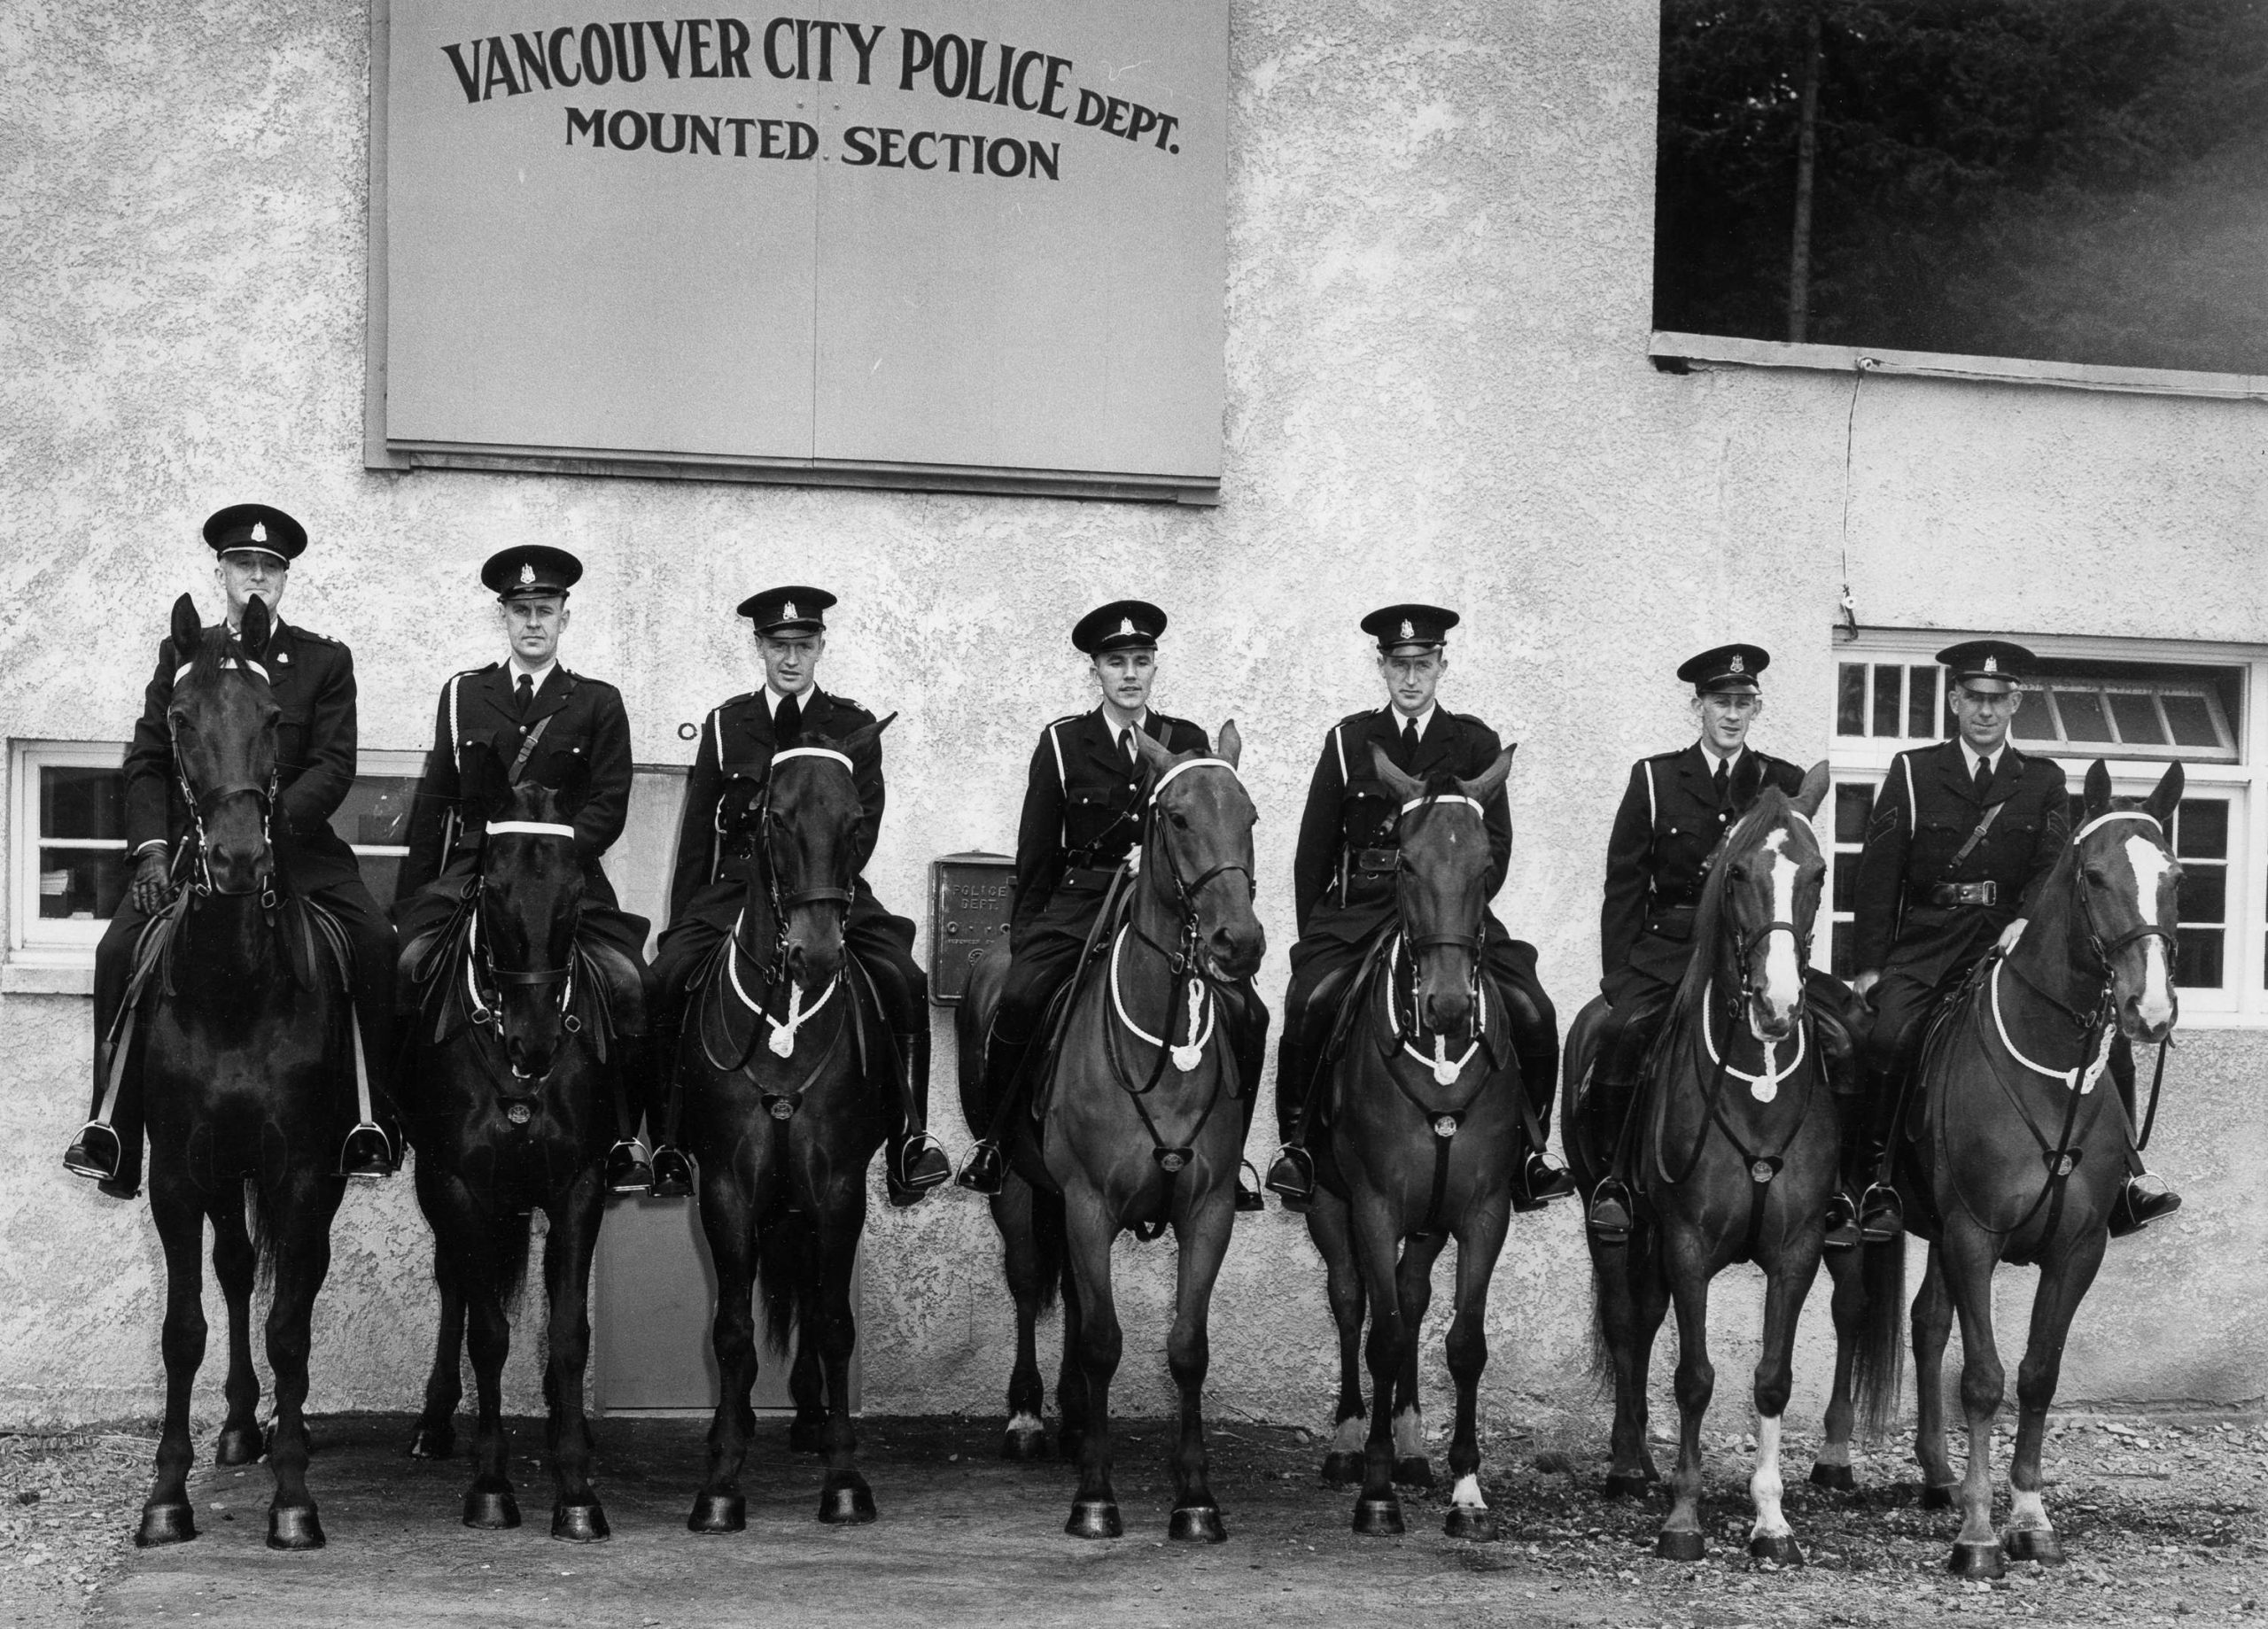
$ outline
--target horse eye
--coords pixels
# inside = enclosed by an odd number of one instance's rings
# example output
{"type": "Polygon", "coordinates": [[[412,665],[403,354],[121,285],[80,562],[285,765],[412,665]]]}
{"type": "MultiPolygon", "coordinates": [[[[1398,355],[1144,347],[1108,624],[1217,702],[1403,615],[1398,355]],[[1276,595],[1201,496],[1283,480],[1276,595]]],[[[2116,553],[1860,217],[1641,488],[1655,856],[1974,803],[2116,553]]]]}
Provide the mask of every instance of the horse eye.
{"type": "Polygon", "coordinates": [[[1188,822],[1185,817],[1178,811],[1169,811],[1169,818],[1170,821],[1177,828],[1184,829],[1188,828],[1188,822]]]}

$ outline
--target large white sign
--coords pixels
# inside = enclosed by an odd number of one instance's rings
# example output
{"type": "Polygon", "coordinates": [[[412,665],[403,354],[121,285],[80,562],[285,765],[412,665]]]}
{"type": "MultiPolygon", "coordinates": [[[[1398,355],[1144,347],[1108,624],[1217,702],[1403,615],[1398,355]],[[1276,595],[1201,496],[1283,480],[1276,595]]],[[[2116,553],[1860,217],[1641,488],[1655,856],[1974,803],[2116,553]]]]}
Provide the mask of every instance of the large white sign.
{"type": "Polygon", "coordinates": [[[1226,0],[895,0],[869,17],[745,13],[620,19],[547,0],[391,0],[376,22],[383,78],[382,390],[373,388],[374,441],[396,460],[511,457],[686,464],[757,477],[1101,488],[1202,498],[1221,472],[1226,0]]]}

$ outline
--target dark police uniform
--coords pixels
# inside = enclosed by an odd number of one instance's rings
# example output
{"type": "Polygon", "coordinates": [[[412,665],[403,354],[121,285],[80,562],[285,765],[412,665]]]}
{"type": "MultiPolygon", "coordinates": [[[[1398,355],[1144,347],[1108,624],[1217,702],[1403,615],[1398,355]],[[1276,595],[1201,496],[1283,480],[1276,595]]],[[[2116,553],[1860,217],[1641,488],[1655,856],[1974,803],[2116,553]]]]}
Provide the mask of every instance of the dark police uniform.
{"type": "MultiPolygon", "coordinates": [[[[355,962],[353,999],[378,1120],[392,1123],[385,1073],[389,1059],[395,960],[394,929],[362,880],[357,860],[329,821],[351,788],[357,766],[356,688],[351,652],[340,642],[277,620],[264,659],[278,716],[277,795],[269,823],[276,863],[292,893],[319,902],[340,921],[353,944],[355,962]]],[[[169,849],[178,864],[191,825],[176,772],[168,714],[178,660],[170,637],[163,641],[124,763],[126,841],[130,856],[169,849]]],[[[130,981],[135,942],[146,919],[128,890],[97,949],[94,1013],[97,1038],[96,1113],[105,1093],[108,1037],[130,981]]],[[[283,512],[263,505],[240,505],[220,510],[205,524],[204,539],[217,555],[253,548],[290,562],[306,547],[305,529],[283,512]]],[[[86,1160],[84,1135],[66,1160],[79,1174],[103,1176],[105,1191],[129,1197],[139,1186],[144,1124],[138,1073],[128,1074],[112,1117],[120,1157],[115,1172],[107,1175],[86,1160]]],[[[382,1147],[358,1160],[359,1128],[344,1165],[353,1175],[381,1175],[399,1156],[382,1147]]]]}
{"type": "MultiPolygon", "coordinates": [[[[732,931],[759,864],[754,835],[720,833],[719,809],[733,781],[760,789],[776,751],[796,745],[838,741],[876,722],[874,715],[852,699],[824,693],[813,686],[798,697],[776,697],[767,687],[736,696],[712,710],[703,723],[682,813],[671,894],[671,925],[657,946],[655,971],[664,1028],[664,1056],[672,1058],[688,987],[720,940],[732,931]]],[[[854,780],[864,816],[858,834],[854,891],[843,928],[845,947],[872,980],[899,1060],[899,1077],[878,1079],[890,1139],[885,1169],[893,1199],[907,1204],[951,1175],[949,1164],[925,1130],[931,1048],[926,974],[913,955],[916,925],[882,907],[864,874],[879,834],[887,796],[880,743],[855,758],[854,780]]],[[[837,601],[831,593],[804,586],[787,586],[751,595],[736,609],[764,636],[823,632],[823,612],[837,601]]],[[[664,1108],[662,1136],[674,1143],[674,1108],[664,1108]]]]}
{"type": "MultiPolygon", "coordinates": [[[[1413,744],[1406,719],[1390,704],[1347,715],[1327,734],[1309,790],[1294,858],[1295,909],[1299,936],[1293,949],[1278,1070],[1277,1113],[1285,1150],[1270,1173],[1269,1185],[1296,1205],[1312,1196],[1312,1182],[1303,1152],[1311,1097],[1329,1028],[1370,942],[1398,919],[1396,828],[1401,801],[1377,777],[1371,749],[1377,744],[1397,768],[1419,780],[1446,772],[1469,780],[1488,769],[1503,749],[1497,733],[1479,718],[1437,705],[1413,744]]],[[[1539,1125],[1548,1132],[1559,1044],[1556,1012],[1538,981],[1534,946],[1512,938],[1491,907],[1483,912],[1484,966],[1503,994],[1526,1097],[1539,1125]]],[[[1363,626],[1379,639],[1381,651],[1441,645],[1458,616],[1433,607],[1395,606],[1365,617],[1363,626]]],[[[1508,876],[1512,836],[1508,799],[1501,785],[1483,808],[1491,857],[1484,896],[1492,901],[1508,876]]],[[[1522,1202],[1570,1191],[1538,1150],[1531,1152],[1522,1202]]]]}

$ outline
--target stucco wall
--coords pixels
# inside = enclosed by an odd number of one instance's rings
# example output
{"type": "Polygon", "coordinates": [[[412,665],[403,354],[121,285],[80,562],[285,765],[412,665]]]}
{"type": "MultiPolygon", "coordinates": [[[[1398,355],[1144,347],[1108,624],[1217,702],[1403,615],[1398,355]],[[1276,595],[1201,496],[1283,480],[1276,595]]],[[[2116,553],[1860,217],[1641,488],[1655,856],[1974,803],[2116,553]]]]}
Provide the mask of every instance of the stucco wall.
{"type": "MultiPolygon", "coordinates": [[[[1738,635],[1776,652],[1764,745],[1805,761],[1825,752],[1851,382],[1803,373],[1659,374],[1647,363],[1655,20],[1649,4],[1236,1],[1233,11],[1225,482],[1218,509],[469,474],[374,475],[361,469],[366,24],[358,8],[233,0],[197,7],[29,1],[0,23],[0,725],[10,737],[117,738],[128,728],[170,597],[213,590],[195,524],[219,503],[262,497],[288,506],[315,534],[285,612],[355,647],[366,746],[422,747],[439,679],[493,653],[493,620],[471,567],[507,542],[554,540],[586,560],[567,659],[624,687],[642,762],[687,762],[676,725],[750,681],[734,601],[763,582],[818,576],[842,593],[826,683],[900,718],[889,735],[891,808],[871,874],[884,898],[918,915],[932,856],[1007,843],[1036,728],[1087,699],[1064,629],[1100,598],[1141,593],[1172,610],[1160,702],[1213,726],[1236,716],[1260,808],[1266,993],[1280,992],[1290,928],[1289,849],[1322,731],[1377,684],[1354,618],[1390,598],[1437,598],[1465,611],[1444,697],[1523,742],[1511,788],[1519,842],[1500,911],[1540,947],[1545,981],[1569,1015],[1594,985],[1599,855],[1627,762],[1690,732],[1669,670],[1689,649],[1738,635]]],[[[1868,623],[2248,640],[2262,624],[2262,441],[2256,407],[1880,378],[1864,385],[1850,455],[1849,575],[1868,623]]],[[[0,997],[1,1421],[94,1417],[156,1406],[157,1252],[145,1214],[98,1198],[54,1162],[82,1109],[88,1024],[82,998],[0,997]]],[[[2161,1158],[2192,1200],[2179,1222],[2113,1251],[2065,1364],[2067,1396],[2241,1400],[2264,1392],[2263,1204],[2254,1037],[2198,1036],[2171,1067],[2161,1158]]],[[[864,1330],[868,1408],[991,1409],[1006,1380],[1008,1323],[982,1207],[950,1197],[873,1226],[864,1330]]],[[[349,1197],[318,1330],[315,1407],[401,1407],[413,1398],[431,1325],[422,1225],[400,1182],[349,1197]]],[[[1214,1307],[1214,1390],[1220,1407],[1301,1418],[1324,1407],[1331,1358],[1318,1271],[1293,1218],[1242,1223],[1214,1307]]],[[[1579,1219],[1566,1206],[1516,1227],[1492,1300],[1492,1404],[1515,1411],[1588,1400],[1579,1219]]],[[[1167,1256],[1128,1244],[1120,1250],[1130,1339],[1122,1407],[1162,1407],[1167,1256]]],[[[1725,1369],[1754,1317],[1748,1279],[1724,1292],[1725,1369]]],[[[1822,1354],[1806,1343],[1803,1396],[1815,1399],[1822,1354]]],[[[954,1101],[943,1044],[936,1098],[954,1101]]]]}

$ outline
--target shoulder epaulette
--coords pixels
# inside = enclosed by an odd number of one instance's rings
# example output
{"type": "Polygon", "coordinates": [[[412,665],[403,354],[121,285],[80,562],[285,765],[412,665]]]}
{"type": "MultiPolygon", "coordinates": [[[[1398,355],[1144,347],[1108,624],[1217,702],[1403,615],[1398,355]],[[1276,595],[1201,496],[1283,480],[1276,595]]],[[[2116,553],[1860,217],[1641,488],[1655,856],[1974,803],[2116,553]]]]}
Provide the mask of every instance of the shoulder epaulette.
{"type": "Polygon", "coordinates": [[[871,711],[858,702],[848,696],[831,692],[826,693],[830,702],[845,708],[863,712],[871,711]]]}
{"type": "Polygon", "coordinates": [[[1044,729],[1052,729],[1075,722],[1087,716],[1083,712],[1076,712],[1070,714],[1063,715],[1051,721],[1044,729]]]}
{"type": "Polygon", "coordinates": [[[1648,756],[1642,759],[1641,763],[1649,763],[1666,764],[1682,758],[1686,751],[1691,749],[1688,747],[1676,749],[1648,756]]]}
{"type": "Polygon", "coordinates": [[[1334,729],[1342,728],[1377,716],[1380,710],[1374,708],[1367,708],[1345,715],[1333,727],[1334,729]]]}

